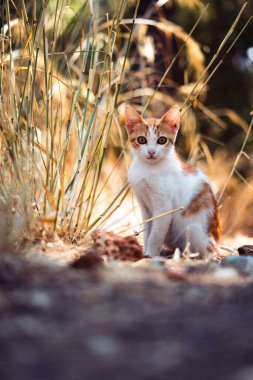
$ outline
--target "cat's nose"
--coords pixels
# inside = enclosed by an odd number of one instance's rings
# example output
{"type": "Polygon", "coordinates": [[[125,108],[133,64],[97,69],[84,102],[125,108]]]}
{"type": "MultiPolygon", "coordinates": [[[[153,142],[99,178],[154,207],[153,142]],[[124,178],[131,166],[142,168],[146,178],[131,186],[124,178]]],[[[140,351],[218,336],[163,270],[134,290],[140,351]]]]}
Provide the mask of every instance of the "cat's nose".
{"type": "Polygon", "coordinates": [[[148,149],[147,153],[148,153],[150,157],[151,155],[151,157],[155,155],[156,151],[153,149],[148,149]]]}

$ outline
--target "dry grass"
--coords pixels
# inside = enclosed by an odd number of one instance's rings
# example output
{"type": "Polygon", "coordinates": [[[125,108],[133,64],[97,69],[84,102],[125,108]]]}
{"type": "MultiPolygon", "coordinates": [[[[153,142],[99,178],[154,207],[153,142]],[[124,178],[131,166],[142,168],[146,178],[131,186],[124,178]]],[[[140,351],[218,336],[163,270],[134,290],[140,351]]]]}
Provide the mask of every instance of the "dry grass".
{"type": "MultiPolygon", "coordinates": [[[[91,1],[84,2],[69,21],[71,11],[63,1],[47,2],[39,9],[35,1],[21,2],[18,8],[7,0],[2,11],[1,49],[2,53],[0,61],[1,76],[0,83],[0,143],[1,149],[0,194],[1,230],[8,239],[3,239],[2,250],[11,242],[17,247],[24,239],[50,238],[55,232],[66,240],[74,242],[87,236],[96,229],[102,226],[122,229],[135,224],[134,210],[126,179],[128,160],[125,144],[125,136],[122,129],[124,104],[137,102],[140,111],[150,113],[155,106],[160,111],[176,102],[181,104],[184,116],[182,134],[186,141],[185,147],[193,161],[207,161],[206,170],[211,174],[219,160],[212,156],[208,147],[208,138],[219,143],[218,135],[202,136],[198,133],[192,105],[198,110],[198,114],[214,123],[219,129],[228,127],[219,113],[209,109],[203,104],[208,83],[243,31],[236,32],[236,27],[246,3],[242,7],[211,61],[206,65],[199,44],[193,39],[193,33],[208,7],[203,8],[197,0],[194,4],[202,11],[189,36],[178,26],[161,18],[160,22],[145,18],[137,18],[139,2],[136,2],[131,20],[124,17],[127,5],[126,0],[117,0],[113,13],[101,15],[91,1]],[[152,71],[152,51],[154,45],[146,27],[151,24],[169,41],[173,33],[180,46],[175,58],[171,59],[163,75],[157,80],[156,73],[152,71]],[[189,74],[184,86],[177,86],[170,75],[172,67],[182,55],[188,63],[189,74]],[[164,93],[163,88],[169,84],[177,89],[175,99],[164,93]],[[149,83],[153,77],[157,82],[156,88],[150,88],[149,83]],[[228,38],[234,34],[233,42],[228,38]],[[136,70],[136,60],[140,70],[136,70]]],[[[228,166],[223,168],[221,177],[231,179],[234,174],[238,175],[237,165],[244,152],[245,145],[249,137],[249,128],[247,123],[231,111],[226,111],[242,129],[241,136],[246,133],[245,143],[237,158],[230,157],[228,166]]],[[[232,194],[237,198],[237,190],[243,188],[247,195],[252,185],[246,186],[252,180],[241,177],[243,183],[232,191],[229,181],[218,184],[222,195],[232,194]]],[[[227,216],[230,203],[226,201],[223,206],[223,215],[227,216]]],[[[163,61],[168,62],[165,51],[163,61]]]]}

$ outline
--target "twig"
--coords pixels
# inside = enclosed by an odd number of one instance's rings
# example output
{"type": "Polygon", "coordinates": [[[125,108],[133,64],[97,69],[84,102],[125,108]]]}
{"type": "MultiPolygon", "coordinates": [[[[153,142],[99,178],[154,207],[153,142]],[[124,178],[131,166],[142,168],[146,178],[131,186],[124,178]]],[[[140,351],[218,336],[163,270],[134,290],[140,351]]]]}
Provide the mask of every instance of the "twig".
{"type": "Polygon", "coordinates": [[[185,208],[181,206],[173,210],[171,210],[167,212],[163,213],[151,218],[145,220],[140,223],[136,224],[137,225],[130,226],[119,231],[119,233],[122,233],[128,230],[133,229],[147,223],[155,220],[167,215],[175,213],[184,209],[185,208]]]}
{"type": "MultiPolygon", "coordinates": [[[[220,44],[216,52],[198,80],[194,86],[192,90],[185,100],[182,108],[184,108],[188,101],[190,97],[194,92],[200,82],[201,82],[205,75],[206,74],[213,63],[219,55],[222,49],[226,43],[229,38],[232,34],[244,10],[247,5],[247,1],[246,1],[241,8],[235,20],[232,25],[228,31],[226,35],[220,44]]],[[[205,85],[210,78],[211,73],[205,83],[205,85]]]]}
{"type": "MultiPolygon", "coordinates": [[[[186,107],[181,115],[181,119],[188,109],[192,106],[195,101],[199,96],[204,88],[205,88],[207,84],[216,72],[223,62],[225,58],[229,53],[233,47],[252,19],[252,15],[246,22],[243,27],[238,34],[224,54],[218,63],[211,72],[207,78],[202,85],[200,89],[197,94],[193,96],[193,99],[190,99],[190,103],[186,106],[186,103],[193,94],[194,91],[200,82],[203,77],[204,73],[201,76],[195,85],[190,93],[185,100],[182,109],[185,105],[186,107]]],[[[205,70],[206,71],[211,65],[218,56],[220,51],[220,47],[210,62],[205,70]]]]}
{"type": "Polygon", "coordinates": [[[218,199],[218,202],[219,204],[224,194],[226,188],[229,182],[233,175],[237,165],[242,155],[246,144],[252,129],[253,122],[253,118],[252,117],[251,122],[246,135],[243,142],[241,149],[236,158],[234,164],[230,173],[222,189],[218,199]]]}

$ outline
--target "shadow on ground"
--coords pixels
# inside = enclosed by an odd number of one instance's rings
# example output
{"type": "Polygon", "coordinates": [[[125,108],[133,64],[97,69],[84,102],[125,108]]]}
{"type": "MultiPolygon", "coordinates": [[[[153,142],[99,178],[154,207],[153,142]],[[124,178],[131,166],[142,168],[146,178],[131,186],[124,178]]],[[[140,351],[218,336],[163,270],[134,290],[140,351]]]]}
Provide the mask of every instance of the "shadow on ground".
{"type": "Polygon", "coordinates": [[[163,281],[157,280],[156,275],[141,278],[137,276],[136,280],[110,276],[100,271],[87,271],[70,268],[52,268],[42,265],[26,263],[15,258],[7,256],[1,259],[0,272],[0,378],[5,380],[52,379],[72,380],[79,379],[115,379],[119,380],[138,379],[155,379],[248,380],[253,379],[253,284],[250,279],[238,285],[218,285],[189,281],[185,278],[163,281]]]}

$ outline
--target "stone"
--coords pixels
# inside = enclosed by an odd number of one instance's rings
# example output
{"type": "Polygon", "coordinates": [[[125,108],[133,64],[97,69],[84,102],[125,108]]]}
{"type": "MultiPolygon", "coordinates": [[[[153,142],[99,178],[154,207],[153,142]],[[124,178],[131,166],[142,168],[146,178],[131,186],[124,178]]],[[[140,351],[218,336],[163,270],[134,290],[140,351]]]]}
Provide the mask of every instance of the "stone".
{"type": "Polygon", "coordinates": [[[253,245],[246,245],[239,247],[238,250],[240,256],[253,256],[253,245]]]}
{"type": "Polygon", "coordinates": [[[132,235],[124,237],[109,231],[108,232],[100,230],[93,231],[92,237],[94,242],[91,249],[95,251],[102,256],[104,255],[113,258],[114,260],[137,261],[143,257],[143,250],[136,237],[132,235]]]}
{"type": "Polygon", "coordinates": [[[236,269],[241,272],[248,273],[252,273],[253,275],[253,257],[249,256],[239,256],[229,255],[221,262],[221,266],[226,267],[232,267],[236,269]]]}
{"type": "Polygon", "coordinates": [[[100,268],[103,265],[104,261],[102,257],[97,253],[93,251],[87,251],[86,253],[82,255],[73,262],[72,261],[71,267],[77,269],[87,269],[92,270],[100,268]]]}
{"type": "Polygon", "coordinates": [[[38,308],[47,309],[51,306],[51,299],[49,294],[43,291],[34,291],[31,296],[31,301],[32,305],[38,308]]]}

